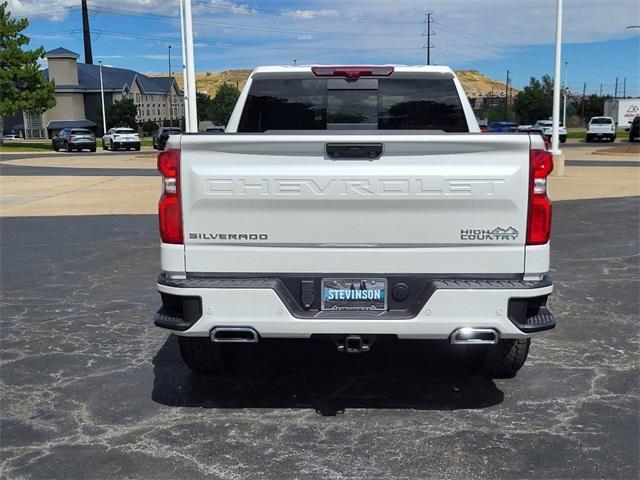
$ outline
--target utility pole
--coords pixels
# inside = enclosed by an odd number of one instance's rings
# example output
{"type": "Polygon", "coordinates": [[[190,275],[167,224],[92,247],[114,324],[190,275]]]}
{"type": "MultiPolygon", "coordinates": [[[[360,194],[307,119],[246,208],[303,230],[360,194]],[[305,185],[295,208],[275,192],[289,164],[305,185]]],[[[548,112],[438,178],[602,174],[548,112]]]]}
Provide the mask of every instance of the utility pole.
{"type": "Polygon", "coordinates": [[[422,47],[426,49],[426,57],[427,65],[431,65],[431,57],[430,52],[432,47],[431,40],[431,36],[433,35],[431,31],[431,23],[433,23],[432,17],[432,13],[425,13],[425,19],[423,23],[427,24],[426,25],[426,29],[423,33],[423,37],[427,38],[425,45],[422,47]]]}
{"type": "Polygon", "coordinates": [[[505,120],[508,120],[508,113],[509,93],[510,72],[511,71],[507,70],[506,82],[505,87],[505,93],[504,112],[505,120]]]}
{"type": "Polygon", "coordinates": [[[601,81],[600,86],[600,92],[599,96],[601,97],[603,93],[603,84],[601,81]]]}
{"type": "Polygon", "coordinates": [[[623,98],[626,98],[626,77],[624,77],[623,82],[623,98]]]}
{"type": "Polygon", "coordinates": [[[617,98],[618,96],[618,77],[616,77],[615,88],[614,94],[614,98],[617,98]]]}
{"type": "Polygon", "coordinates": [[[84,49],[85,57],[85,64],[93,64],[91,41],[90,32],[88,12],[87,1],[83,0],[81,2],[82,17],[83,31],[84,49]]]}

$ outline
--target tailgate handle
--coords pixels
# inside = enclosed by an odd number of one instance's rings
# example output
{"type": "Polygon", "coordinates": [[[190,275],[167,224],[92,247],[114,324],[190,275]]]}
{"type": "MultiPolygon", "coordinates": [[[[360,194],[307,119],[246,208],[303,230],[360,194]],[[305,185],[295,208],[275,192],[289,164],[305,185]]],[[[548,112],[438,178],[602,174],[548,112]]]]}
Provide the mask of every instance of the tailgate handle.
{"type": "Polygon", "coordinates": [[[383,144],[379,143],[356,144],[342,143],[326,143],[326,152],[329,158],[336,160],[367,160],[372,161],[378,159],[381,155],[383,151],[383,144]]]}

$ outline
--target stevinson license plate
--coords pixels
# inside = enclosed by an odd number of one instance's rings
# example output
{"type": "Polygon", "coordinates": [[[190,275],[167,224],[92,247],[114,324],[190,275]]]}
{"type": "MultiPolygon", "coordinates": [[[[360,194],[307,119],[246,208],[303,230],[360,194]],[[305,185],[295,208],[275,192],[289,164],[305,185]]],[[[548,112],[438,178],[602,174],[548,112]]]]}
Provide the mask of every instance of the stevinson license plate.
{"type": "Polygon", "coordinates": [[[387,283],[386,279],[380,278],[327,278],[322,280],[322,301],[321,306],[322,310],[347,311],[379,311],[387,309],[387,283]]]}

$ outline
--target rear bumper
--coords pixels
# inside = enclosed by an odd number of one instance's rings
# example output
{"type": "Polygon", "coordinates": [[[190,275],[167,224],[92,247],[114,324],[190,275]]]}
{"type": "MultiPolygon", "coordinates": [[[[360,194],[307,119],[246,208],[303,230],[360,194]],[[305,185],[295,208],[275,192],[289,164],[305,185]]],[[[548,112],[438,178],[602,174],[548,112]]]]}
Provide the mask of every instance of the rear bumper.
{"type": "Polygon", "coordinates": [[[506,280],[453,280],[441,279],[425,280],[424,286],[409,307],[381,313],[359,312],[334,312],[303,309],[279,278],[192,278],[177,280],[161,275],[158,281],[158,289],[163,298],[163,306],[156,315],[155,322],[157,326],[169,329],[180,335],[208,337],[214,327],[251,327],[262,337],[285,338],[307,338],[315,334],[388,334],[403,338],[428,339],[447,339],[455,329],[466,327],[490,328],[498,331],[501,338],[527,338],[532,333],[553,328],[556,324],[553,315],[546,309],[546,299],[553,289],[551,281],[546,277],[540,281],[506,280]]]}
{"type": "Polygon", "coordinates": [[[118,142],[113,142],[113,147],[117,149],[120,148],[139,148],[140,146],[140,142],[138,141],[120,141],[118,142]]]}
{"type": "Polygon", "coordinates": [[[96,148],[96,142],[94,141],[80,141],[78,142],[70,142],[69,144],[71,148],[78,148],[89,149],[96,148]]]}

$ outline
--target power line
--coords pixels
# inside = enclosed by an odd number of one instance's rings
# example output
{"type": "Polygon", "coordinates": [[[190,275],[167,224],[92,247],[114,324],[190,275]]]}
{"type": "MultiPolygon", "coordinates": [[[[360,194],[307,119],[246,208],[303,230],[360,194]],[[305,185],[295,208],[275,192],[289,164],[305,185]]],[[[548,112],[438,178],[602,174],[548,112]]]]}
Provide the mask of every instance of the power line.
{"type": "MultiPolygon", "coordinates": [[[[148,40],[152,40],[164,43],[168,41],[180,41],[176,36],[165,36],[149,34],[140,34],[132,32],[115,31],[100,29],[93,29],[93,33],[110,37],[136,39],[148,40]]],[[[224,42],[219,41],[213,42],[207,42],[199,39],[198,43],[204,46],[218,47],[223,46],[240,47],[263,48],[282,50],[283,46],[279,45],[249,44],[224,42]]],[[[344,51],[365,51],[396,50],[400,51],[413,50],[417,50],[421,48],[417,47],[387,47],[365,48],[356,48],[350,46],[346,47],[325,47],[324,49],[344,51]]],[[[303,49],[318,48],[310,45],[302,45],[293,47],[289,46],[292,49],[303,49]]],[[[73,34],[81,32],[80,28],[68,31],[73,34]]]]}
{"type": "MultiPolygon", "coordinates": [[[[390,21],[387,19],[358,16],[347,17],[339,15],[338,12],[334,13],[329,12],[325,13],[316,11],[309,13],[303,10],[280,10],[280,11],[251,7],[244,9],[231,5],[213,4],[206,7],[208,11],[222,10],[232,14],[247,16],[254,14],[258,14],[307,21],[318,19],[322,19],[340,22],[352,23],[357,22],[370,22],[388,25],[415,25],[415,22],[408,22],[390,21]]],[[[107,4],[100,5],[98,2],[90,2],[94,8],[102,8],[107,12],[113,11],[112,7],[107,4]]],[[[76,7],[71,7],[70,10],[78,9],[76,7]]]]}
{"type": "MultiPolygon", "coordinates": [[[[387,33],[377,33],[336,31],[301,29],[296,29],[243,24],[222,22],[196,18],[194,22],[199,25],[209,26],[226,27],[236,29],[240,29],[281,33],[306,34],[337,35],[355,37],[386,37],[387,33]]],[[[171,15],[156,14],[137,12],[137,11],[106,7],[95,6],[92,8],[103,10],[110,13],[114,13],[125,16],[144,16],[146,19],[151,18],[176,21],[175,17],[171,15]]],[[[412,34],[394,34],[394,37],[416,37],[412,34]]]]}

